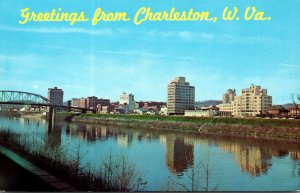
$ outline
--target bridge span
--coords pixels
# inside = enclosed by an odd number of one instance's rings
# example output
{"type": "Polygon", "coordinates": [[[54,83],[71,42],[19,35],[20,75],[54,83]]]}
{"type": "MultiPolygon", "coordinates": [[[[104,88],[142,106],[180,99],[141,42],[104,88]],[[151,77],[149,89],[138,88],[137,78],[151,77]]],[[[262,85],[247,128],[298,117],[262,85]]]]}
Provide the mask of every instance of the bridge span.
{"type": "Polygon", "coordinates": [[[47,98],[37,94],[33,93],[26,92],[20,91],[0,90],[0,104],[15,105],[21,105],[40,106],[45,106],[52,107],[58,110],[74,111],[77,112],[79,111],[83,113],[91,112],[95,114],[96,110],[92,109],[76,107],[62,105],[58,105],[52,104],[50,102],[47,98]]]}
{"type": "Polygon", "coordinates": [[[35,106],[40,106],[49,107],[49,125],[53,126],[52,125],[52,121],[53,123],[55,118],[55,113],[57,110],[62,111],[74,112],[87,113],[87,112],[96,113],[96,110],[92,109],[76,107],[62,105],[58,105],[52,104],[50,102],[47,98],[42,96],[38,94],[28,92],[18,91],[4,90],[0,91],[0,105],[18,105],[22,106],[26,105],[35,106]]]}

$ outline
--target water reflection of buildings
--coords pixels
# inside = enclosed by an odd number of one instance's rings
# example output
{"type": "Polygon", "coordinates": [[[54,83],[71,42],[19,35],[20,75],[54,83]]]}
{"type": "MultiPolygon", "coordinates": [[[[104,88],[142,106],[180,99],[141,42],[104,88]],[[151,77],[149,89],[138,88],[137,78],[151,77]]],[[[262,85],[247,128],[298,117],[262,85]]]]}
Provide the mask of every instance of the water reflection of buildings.
{"type": "Polygon", "coordinates": [[[291,159],[293,160],[292,166],[293,170],[292,168],[292,173],[291,173],[293,177],[299,177],[300,175],[300,151],[291,151],[290,154],[291,159]]]}
{"type": "Polygon", "coordinates": [[[116,135],[114,131],[115,130],[110,130],[105,126],[84,125],[80,125],[72,124],[68,126],[67,129],[66,133],[67,133],[69,137],[77,137],[82,140],[91,142],[95,142],[98,139],[103,140],[109,138],[110,136],[114,136],[116,135]]]}
{"type": "Polygon", "coordinates": [[[300,160],[300,151],[291,151],[290,154],[291,159],[295,161],[296,161],[300,160]]]}
{"type": "Polygon", "coordinates": [[[67,128],[67,134],[71,137],[77,137],[81,139],[82,140],[90,142],[94,142],[97,140],[105,140],[109,138],[113,138],[117,141],[119,145],[123,147],[127,147],[132,143],[133,139],[133,133],[127,131],[125,132],[114,128],[110,128],[106,126],[85,125],[70,125],[72,126],[67,128]]]}
{"type": "Polygon", "coordinates": [[[261,148],[254,146],[249,146],[243,145],[239,143],[225,142],[220,142],[220,148],[225,151],[233,153],[234,155],[235,160],[239,163],[242,171],[250,173],[253,176],[258,176],[262,174],[262,173],[266,173],[268,169],[271,165],[270,161],[272,157],[272,152],[267,148],[261,148]]]}
{"type": "Polygon", "coordinates": [[[179,173],[183,172],[186,169],[193,164],[194,156],[194,145],[185,143],[184,138],[178,138],[173,135],[167,135],[165,139],[166,147],[166,163],[169,169],[174,172],[179,173]]]}
{"type": "Polygon", "coordinates": [[[258,176],[263,173],[266,173],[268,169],[269,165],[270,167],[271,165],[269,162],[271,158],[271,156],[268,150],[269,149],[261,149],[254,147],[245,147],[247,148],[242,148],[239,155],[237,153],[236,158],[237,159],[239,159],[241,167],[241,170],[244,172],[248,172],[253,176],[258,176]]]}
{"type": "Polygon", "coordinates": [[[170,171],[177,173],[181,173],[192,166],[194,163],[194,145],[198,145],[207,147],[211,146],[218,147],[222,150],[233,154],[235,160],[238,164],[243,172],[246,172],[253,176],[258,176],[264,173],[267,173],[272,164],[271,165],[272,156],[279,157],[289,156],[298,164],[300,159],[300,155],[299,151],[289,151],[279,145],[273,146],[272,144],[267,145],[263,143],[257,143],[252,141],[228,140],[217,140],[205,139],[195,136],[187,135],[181,136],[174,134],[167,133],[163,134],[159,132],[141,130],[119,129],[114,127],[110,127],[98,125],[90,125],[68,124],[60,126],[59,130],[48,133],[46,140],[51,146],[60,145],[61,141],[61,132],[62,128],[66,128],[66,136],[79,138],[90,142],[94,142],[98,140],[105,140],[110,138],[116,141],[120,147],[124,147],[126,148],[130,146],[135,139],[137,142],[157,140],[166,145],[166,164],[170,171]]]}
{"type": "Polygon", "coordinates": [[[123,133],[125,134],[119,134],[117,137],[118,144],[122,147],[127,147],[132,143],[133,137],[132,133],[127,133],[129,134],[123,133]]]}
{"type": "MultiPolygon", "coordinates": [[[[214,140],[206,139],[195,137],[184,137],[185,144],[197,144],[213,146],[218,146],[222,150],[233,154],[236,161],[240,166],[242,172],[247,172],[253,176],[259,176],[264,173],[267,173],[269,168],[272,166],[272,157],[276,157],[281,158],[285,157],[290,156],[291,160],[296,161],[293,163],[297,164],[297,168],[300,168],[300,155],[300,151],[296,150],[289,151],[290,147],[289,145],[285,146],[285,143],[261,143],[261,141],[229,140],[214,140]]],[[[298,171],[298,176],[300,176],[300,169],[298,171]]],[[[165,141],[162,137],[161,142],[165,141]]]]}
{"type": "Polygon", "coordinates": [[[220,148],[226,151],[231,152],[234,154],[235,159],[240,165],[242,171],[250,173],[253,176],[259,176],[264,173],[267,173],[268,169],[272,166],[271,162],[272,156],[281,158],[285,157],[290,156],[291,160],[295,161],[293,165],[297,171],[297,175],[300,176],[300,151],[290,151],[283,149],[279,146],[275,147],[265,147],[252,145],[252,146],[239,143],[225,142],[220,143],[220,148]]]}
{"type": "MultiPolygon", "coordinates": [[[[38,119],[26,118],[20,117],[18,118],[19,122],[19,125],[23,127],[25,126],[28,127],[32,126],[39,127],[45,127],[46,125],[46,120],[42,119],[38,119]]],[[[14,117],[13,117],[12,119],[18,119],[14,117]]]]}

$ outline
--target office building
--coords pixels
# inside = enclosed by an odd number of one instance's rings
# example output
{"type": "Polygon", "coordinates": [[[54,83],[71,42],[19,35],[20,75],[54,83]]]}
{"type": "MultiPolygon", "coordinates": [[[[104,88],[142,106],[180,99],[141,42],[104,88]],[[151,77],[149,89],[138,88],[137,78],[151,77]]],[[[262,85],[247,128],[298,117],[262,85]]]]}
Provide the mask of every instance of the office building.
{"type": "Polygon", "coordinates": [[[242,89],[241,96],[236,97],[234,101],[233,102],[233,115],[236,116],[254,116],[264,114],[266,113],[268,108],[272,106],[272,97],[267,95],[267,89],[262,89],[261,86],[257,86],[252,84],[250,88],[242,89]]]}
{"type": "Polygon", "coordinates": [[[97,105],[107,106],[110,105],[110,100],[108,99],[104,99],[100,98],[99,100],[96,96],[89,96],[91,97],[83,98],[79,98],[81,99],[75,98],[73,98],[72,101],[72,106],[74,107],[87,108],[95,110],[97,110],[97,105]]]}
{"type": "Polygon", "coordinates": [[[93,96],[89,97],[86,98],[87,103],[86,101],[87,108],[92,109],[96,109],[97,105],[97,97],[93,96]]]}
{"type": "Polygon", "coordinates": [[[189,110],[194,108],[195,100],[195,88],[194,86],[190,86],[190,83],[185,81],[185,77],[176,77],[175,80],[171,81],[169,85],[168,86],[168,95],[167,106],[168,114],[170,115],[179,114],[183,115],[185,110],[189,110]]]}
{"type": "Polygon", "coordinates": [[[234,90],[230,89],[226,90],[228,91],[223,95],[223,104],[230,103],[233,101],[234,101],[235,95],[236,97],[235,88],[234,90]]]}
{"type": "Polygon", "coordinates": [[[134,95],[132,94],[128,94],[123,92],[120,96],[120,99],[119,104],[127,104],[128,105],[132,103],[133,101],[134,103],[134,95]]]}
{"type": "Polygon", "coordinates": [[[50,102],[50,104],[57,105],[63,105],[63,90],[61,89],[59,89],[56,87],[52,88],[48,88],[48,98],[50,102]]]}
{"type": "MultiPolygon", "coordinates": [[[[229,103],[226,103],[219,105],[221,113],[221,115],[224,113],[229,113],[230,111],[233,116],[243,117],[254,116],[265,114],[267,113],[268,108],[272,106],[272,97],[267,95],[267,89],[262,89],[261,86],[257,86],[252,84],[250,88],[242,89],[241,94],[241,96],[234,96],[234,100],[229,103]]],[[[230,100],[226,101],[229,102],[230,100]]],[[[226,92],[224,95],[225,96],[226,92]]]]}
{"type": "Polygon", "coordinates": [[[78,107],[83,108],[87,108],[87,99],[85,98],[80,98],[78,107]]]}
{"type": "Polygon", "coordinates": [[[218,105],[220,113],[220,116],[231,117],[233,112],[233,101],[230,103],[225,103],[218,105]]]}
{"type": "Polygon", "coordinates": [[[127,93],[123,93],[120,95],[120,99],[119,104],[124,106],[126,110],[125,109],[125,113],[129,113],[127,112],[131,111],[136,108],[136,102],[134,100],[134,95],[132,93],[128,94],[127,93]]]}
{"type": "Polygon", "coordinates": [[[71,106],[74,107],[79,107],[80,99],[78,98],[72,98],[71,101],[71,106]]]}

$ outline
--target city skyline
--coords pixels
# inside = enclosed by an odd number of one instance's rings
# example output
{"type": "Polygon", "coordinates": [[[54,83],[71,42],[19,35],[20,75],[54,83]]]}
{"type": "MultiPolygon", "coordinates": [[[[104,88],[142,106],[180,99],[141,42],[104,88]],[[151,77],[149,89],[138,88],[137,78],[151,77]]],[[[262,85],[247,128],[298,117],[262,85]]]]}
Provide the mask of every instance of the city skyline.
{"type": "Polygon", "coordinates": [[[96,0],[92,0],[84,4],[80,0],[66,1],[53,0],[48,2],[33,1],[29,2],[21,2],[14,0],[2,0],[0,4],[0,90],[17,90],[31,92],[47,96],[47,88],[52,88],[56,86],[65,90],[64,99],[78,98],[90,96],[96,96],[117,101],[122,92],[133,93],[137,100],[167,101],[167,85],[174,77],[181,76],[186,77],[195,88],[195,101],[211,100],[222,100],[223,94],[229,89],[235,89],[239,91],[253,83],[267,89],[269,94],[273,97],[273,104],[291,103],[291,93],[300,93],[300,78],[298,74],[300,70],[299,40],[300,27],[299,22],[296,18],[300,17],[298,9],[300,2],[295,0],[272,2],[272,6],[266,1],[251,1],[251,5],[237,0],[231,1],[203,0],[201,5],[196,1],[189,1],[185,5],[179,0],[168,2],[151,2],[144,0],[137,2],[125,1],[121,3],[116,0],[104,1],[100,4],[96,0]],[[94,27],[88,23],[76,23],[73,27],[68,23],[29,23],[25,25],[19,25],[21,9],[30,6],[31,10],[44,11],[61,8],[65,10],[91,12],[98,7],[111,11],[120,10],[126,10],[131,16],[140,6],[148,6],[157,11],[176,7],[181,10],[209,10],[214,14],[222,13],[222,9],[227,6],[237,6],[242,9],[248,6],[255,6],[272,16],[272,20],[265,22],[240,22],[234,21],[230,22],[220,21],[215,23],[199,22],[146,22],[138,26],[131,23],[100,23],[94,27]]]}

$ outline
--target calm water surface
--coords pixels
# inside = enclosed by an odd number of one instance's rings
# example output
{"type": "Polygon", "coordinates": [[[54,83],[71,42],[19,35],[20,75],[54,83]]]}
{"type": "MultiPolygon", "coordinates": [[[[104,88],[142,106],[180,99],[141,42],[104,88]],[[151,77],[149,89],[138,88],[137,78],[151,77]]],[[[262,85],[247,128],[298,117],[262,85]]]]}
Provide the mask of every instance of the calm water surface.
{"type": "Polygon", "coordinates": [[[37,120],[20,118],[0,117],[0,129],[8,129],[19,133],[28,135],[36,140],[44,143],[50,147],[62,147],[68,150],[70,154],[74,153],[79,143],[81,152],[83,156],[82,165],[89,163],[96,168],[101,166],[102,160],[106,158],[108,154],[124,154],[134,166],[136,170],[142,172],[144,179],[147,183],[145,190],[160,191],[176,189],[181,191],[184,184],[191,191],[191,175],[196,168],[202,172],[195,172],[197,177],[194,177],[200,186],[201,191],[206,184],[206,178],[209,190],[230,191],[291,191],[300,189],[300,145],[292,142],[273,142],[249,139],[239,139],[219,137],[206,137],[194,134],[190,134],[166,131],[159,131],[140,129],[132,129],[121,127],[86,124],[79,124],[60,121],[55,123],[55,127],[53,131],[48,131],[48,123],[44,120],[37,120]]]}

